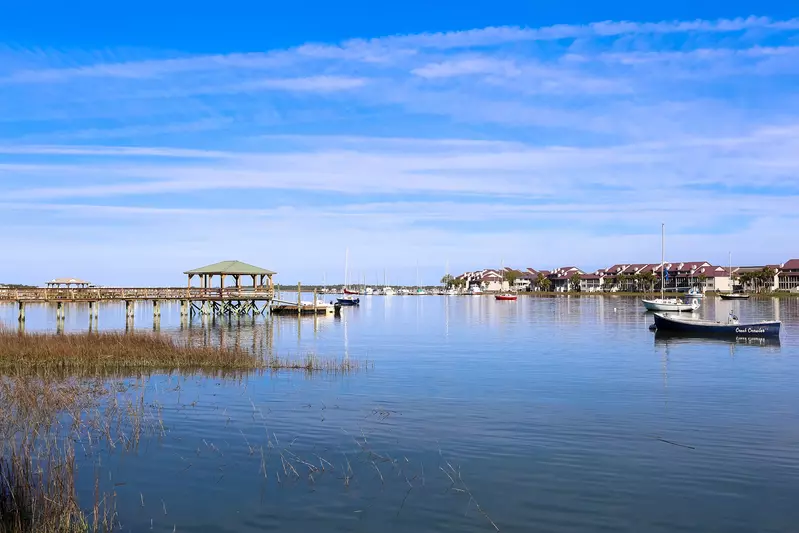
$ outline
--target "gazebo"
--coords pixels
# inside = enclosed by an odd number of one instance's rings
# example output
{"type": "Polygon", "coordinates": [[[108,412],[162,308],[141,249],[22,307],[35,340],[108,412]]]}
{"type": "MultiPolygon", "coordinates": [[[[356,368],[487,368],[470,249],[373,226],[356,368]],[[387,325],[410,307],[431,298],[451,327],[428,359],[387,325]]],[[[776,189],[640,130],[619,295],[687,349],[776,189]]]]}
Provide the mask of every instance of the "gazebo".
{"type": "Polygon", "coordinates": [[[226,276],[232,276],[235,281],[236,287],[239,291],[242,287],[241,276],[252,277],[252,287],[254,291],[266,287],[273,290],[273,281],[272,277],[276,272],[235,260],[229,260],[198,268],[184,272],[188,277],[186,286],[190,289],[193,276],[199,276],[201,281],[201,288],[208,289],[212,288],[213,277],[220,276],[219,287],[224,290],[226,276]],[[266,278],[266,286],[264,283],[266,278]]]}
{"type": "Polygon", "coordinates": [[[69,288],[73,286],[77,288],[85,288],[90,286],[92,284],[87,281],[75,278],[56,278],[45,283],[47,288],[58,288],[62,286],[69,288]]]}

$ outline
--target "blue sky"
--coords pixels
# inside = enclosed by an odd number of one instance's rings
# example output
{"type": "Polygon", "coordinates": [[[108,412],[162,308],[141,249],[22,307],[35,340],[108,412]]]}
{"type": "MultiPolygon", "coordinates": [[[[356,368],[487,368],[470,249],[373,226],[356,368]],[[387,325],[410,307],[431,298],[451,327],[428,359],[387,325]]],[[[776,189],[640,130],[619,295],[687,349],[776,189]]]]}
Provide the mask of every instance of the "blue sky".
{"type": "Polygon", "coordinates": [[[799,6],[767,1],[757,3],[677,2],[653,6],[641,2],[505,3],[404,2],[393,7],[368,3],[241,4],[234,8],[183,2],[142,2],[123,8],[97,3],[16,2],[0,20],[0,216],[4,239],[0,281],[38,283],[57,276],[78,276],[103,284],[167,285],[182,282],[182,270],[225,259],[239,259],[277,270],[283,283],[341,282],[346,247],[354,277],[414,283],[418,263],[423,282],[435,282],[449,263],[452,273],[496,264],[545,268],[573,264],[589,270],[619,262],[658,262],[660,222],[668,224],[667,258],[725,263],[731,250],[736,263],[778,263],[799,255],[799,6]]]}

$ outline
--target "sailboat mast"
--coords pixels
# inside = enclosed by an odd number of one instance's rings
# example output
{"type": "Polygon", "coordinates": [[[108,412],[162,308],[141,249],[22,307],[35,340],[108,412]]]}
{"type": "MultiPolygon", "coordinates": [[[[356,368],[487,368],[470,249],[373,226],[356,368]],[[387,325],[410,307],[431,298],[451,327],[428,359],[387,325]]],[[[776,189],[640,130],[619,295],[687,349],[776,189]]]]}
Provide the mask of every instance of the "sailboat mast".
{"type": "Polygon", "coordinates": [[[665,274],[664,270],[665,268],[665,223],[662,223],[662,229],[661,246],[662,250],[661,265],[661,299],[664,299],[665,274]]]}
{"type": "Polygon", "coordinates": [[[349,252],[348,248],[346,248],[345,253],[345,262],[344,283],[344,287],[347,288],[348,286],[348,256],[349,252]]]}
{"type": "Polygon", "coordinates": [[[734,293],[734,286],[732,274],[731,261],[731,252],[730,250],[728,259],[729,261],[729,269],[730,289],[730,293],[734,293]]]}

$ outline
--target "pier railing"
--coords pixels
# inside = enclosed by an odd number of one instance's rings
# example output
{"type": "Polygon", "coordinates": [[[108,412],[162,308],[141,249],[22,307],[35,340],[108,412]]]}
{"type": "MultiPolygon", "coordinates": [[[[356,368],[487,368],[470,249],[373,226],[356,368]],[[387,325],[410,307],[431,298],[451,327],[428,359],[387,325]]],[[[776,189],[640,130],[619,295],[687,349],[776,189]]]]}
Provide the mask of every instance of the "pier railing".
{"type": "Polygon", "coordinates": [[[273,298],[275,292],[268,287],[250,288],[227,287],[223,288],[151,287],[141,288],[95,287],[85,288],[0,288],[0,301],[37,301],[41,302],[58,301],[94,301],[117,300],[208,300],[220,299],[227,300],[269,300],[273,298]]]}

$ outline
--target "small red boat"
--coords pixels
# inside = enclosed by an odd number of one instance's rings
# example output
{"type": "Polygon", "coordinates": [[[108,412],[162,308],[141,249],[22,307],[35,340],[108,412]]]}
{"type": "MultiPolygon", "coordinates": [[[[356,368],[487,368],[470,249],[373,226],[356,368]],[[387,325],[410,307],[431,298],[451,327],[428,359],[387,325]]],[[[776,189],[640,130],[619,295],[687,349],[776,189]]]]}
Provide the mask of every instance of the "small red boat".
{"type": "Polygon", "coordinates": [[[502,301],[514,301],[518,300],[516,295],[508,294],[497,294],[499,295],[495,295],[495,300],[502,301]]]}
{"type": "Polygon", "coordinates": [[[344,288],[343,293],[345,294],[354,295],[358,295],[359,293],[359,291],[355,290],[347,289],[349,288],[344,288]]]}

